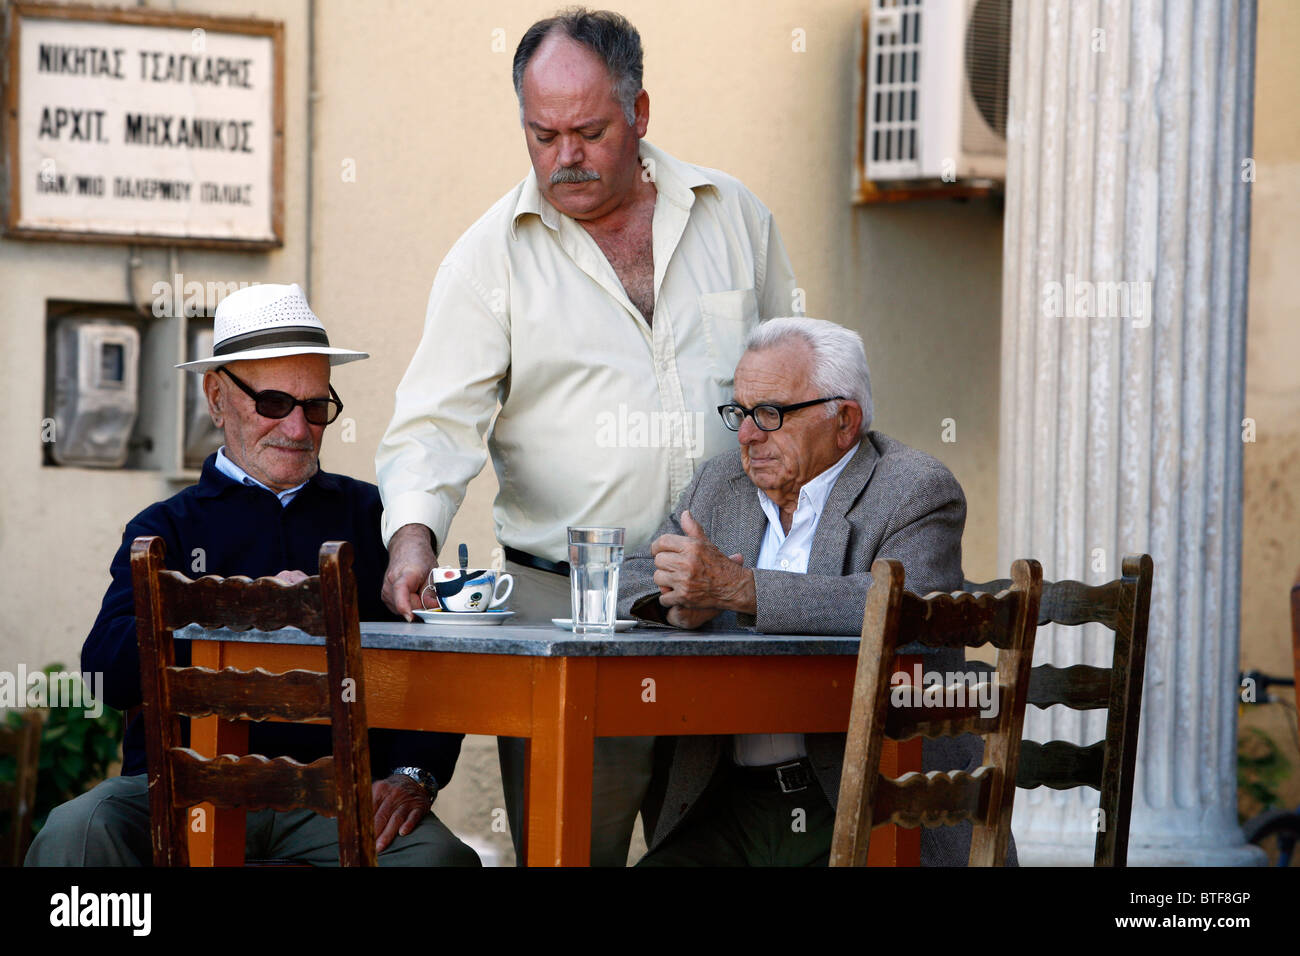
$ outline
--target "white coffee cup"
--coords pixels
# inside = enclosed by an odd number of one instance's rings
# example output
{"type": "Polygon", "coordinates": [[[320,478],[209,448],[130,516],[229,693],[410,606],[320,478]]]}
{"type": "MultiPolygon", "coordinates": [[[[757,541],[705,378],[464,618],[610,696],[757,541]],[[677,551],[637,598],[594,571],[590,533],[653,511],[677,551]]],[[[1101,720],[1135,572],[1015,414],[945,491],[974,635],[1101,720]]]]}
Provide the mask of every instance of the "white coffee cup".
{"type": "Polygon", "coordinates": [[[427,611],[426,593],[432,591],[440,608],[445,611],[461,613],[479,613],[498,607],[506,601],[513,589],[513,579],[510,574],[492,569],[464,569],[457,567],[437,567],[430,571],[427,584],[421,593],[421,600],[427,611]],[[498,593],[500,584],[505,584],[504,593],[498,593]]]}

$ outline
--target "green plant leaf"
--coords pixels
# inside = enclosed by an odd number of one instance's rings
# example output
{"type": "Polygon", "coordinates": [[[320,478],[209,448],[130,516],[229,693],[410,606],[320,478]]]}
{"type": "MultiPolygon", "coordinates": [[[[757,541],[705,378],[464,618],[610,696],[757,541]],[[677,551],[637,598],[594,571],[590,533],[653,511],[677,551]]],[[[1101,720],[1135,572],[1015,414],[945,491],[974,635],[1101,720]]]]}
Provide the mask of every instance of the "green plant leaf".
{"type": "Polygon", "coordinates": [[[65,753],[61,753],[58,758],[58,766],[60,770],[70,778],[75,779],[79,777],[84,768],[84,763],[77,755],[65,753]]]}
{"type": "Polygon", "coordinates": [[[70,723],[68,730],[63,739],[63,746],[78,751],[82,750],[86,740],[88,730],[93,726],[93,722],[84,719],[70,723]]]}

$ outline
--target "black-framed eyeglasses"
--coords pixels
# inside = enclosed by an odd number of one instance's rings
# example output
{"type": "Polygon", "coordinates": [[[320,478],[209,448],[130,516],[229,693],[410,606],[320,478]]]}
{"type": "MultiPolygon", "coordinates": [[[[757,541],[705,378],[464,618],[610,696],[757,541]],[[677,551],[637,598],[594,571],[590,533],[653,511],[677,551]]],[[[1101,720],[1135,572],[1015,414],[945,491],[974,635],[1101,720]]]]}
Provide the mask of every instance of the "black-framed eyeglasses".
{"type": "Polygon", "coordinates": [[[845,396],[835,396],[786,405],[760,404],[750,409],[736,403],[722,404],[717,409],[725,426],[730,430],[738,432],[746,416],[752,417],[757,427],[764,431],[775,431],[782,427],[785,414],[804,408],[839,400],[845,400],[845,396]]]}
{"type": "Polygon", "coordinates": [[[309,424],[321,426],[329,424],[336,420],[343,408],[343,403],[331,385],[328,389],[332,398],[297,399],[285,392],[277,390],[255,391],[222,365],[218,370],[223,372],[245,393],[254,400],[257,414],[269,419],[282,419],[288,417],[296,406],[303,406],[305,419],[309,424]]]}

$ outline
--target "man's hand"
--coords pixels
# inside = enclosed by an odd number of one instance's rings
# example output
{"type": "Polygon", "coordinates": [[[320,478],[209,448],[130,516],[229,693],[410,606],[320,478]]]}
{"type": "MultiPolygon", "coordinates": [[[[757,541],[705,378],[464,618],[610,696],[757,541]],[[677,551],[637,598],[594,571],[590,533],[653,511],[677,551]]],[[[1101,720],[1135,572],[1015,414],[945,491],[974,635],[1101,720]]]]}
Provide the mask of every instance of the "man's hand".
{"type": "Polygon", "coordinates": [[[680,519],[685,535],[663,535],[650,546],[656,569],[653,580],[661,590],[660,603],[669,610],[667,620],[676,627],[697,628],[724,610],[755,614],[755,598],[753,572],[743,567],[743,558],[740,554],[724,555],[710,540],[687,510],[680,519]]]}
{"type": "Polygon", "coordinates": [[[372,796],[375,812],[376,851],[383,852],[397,836],[410,834],[430,810],[431,799],[423,786],[406,774],[394,774],[386,779],[372,782],[372,796]]]}
{"type": "Polygon", "coordinates": [[[301,571],[295,570],[283,570],[273,577],[287,585],[294,585],[308,579],[308,575],[301,571]]]}
{"type": "Polygon", "coordinates": [[[665,617],[668,623],[674,627],[690,630],[697,629],[721,613],[719,608],[692,609],[674,606],[668,608],[665,617]]]}
{"type": "Polygon", "coordinates": [[[389,563],[382,590],[382,599],[387,607],[407,621],[413,621],[412,608],[423,608],[420,595],[427,582],[429,571],[436,563],[436,556],[432,547],[430,530],[422,524],[407,524],[398,529],[389,541],[389,563]]]}

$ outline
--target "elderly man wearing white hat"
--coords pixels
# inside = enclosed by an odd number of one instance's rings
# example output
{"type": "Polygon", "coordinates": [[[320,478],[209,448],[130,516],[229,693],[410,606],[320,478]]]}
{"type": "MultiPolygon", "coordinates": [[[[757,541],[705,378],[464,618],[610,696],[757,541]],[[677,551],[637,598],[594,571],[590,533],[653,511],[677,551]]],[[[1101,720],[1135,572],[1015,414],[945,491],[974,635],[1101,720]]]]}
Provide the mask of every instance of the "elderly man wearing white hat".
{"type": "MultiPolygon", "coordinates": [[[[158,535],[165,541],[167,567],[188,574],[275,576],[292,583],[317,572],[318,548],[326,539],[352,542],[361,618],[392,618],[379,597],[388,556],[380,534],[381,502],[375,485],[320,470],[319,453],[325,428],[339,416],[343,403],[330,383],[330,367],[368,357],[367,353],[333,347],[298,285],[257,285],[231,294],[216,309],[213,356],[178,367],[204,374],[203,386],[212,419],[224,431],[225,445],[205,461],[198,484],[144,510],[128,523],[110,570],[112,580],[82,651],[82,671],[102,673],[105,702],[132,715],[124,738],[122,774],[54,810],[28,852],[27,865],[148,865],[151,861],[144,729],[137,713],[141,692],[129,553],[135,536],[158,535]]],[[[462,735],[370,730],[375,830],[381,865],[479,865],[478,857],[432,814],[431,801],[452,776],[462,735]]],[[[323,865],[337,864],[337,821],[308,812],[263,811],[248,815],[246,855],[250,858],[295,860],[323,865]]],[[[251,752],[290,756],[307,763],[331,752],[328,726],[265,723],[250,727],[251,752]]],[[[176,644],[177,664],[189,664],[189,646],[176,644]]]]}

